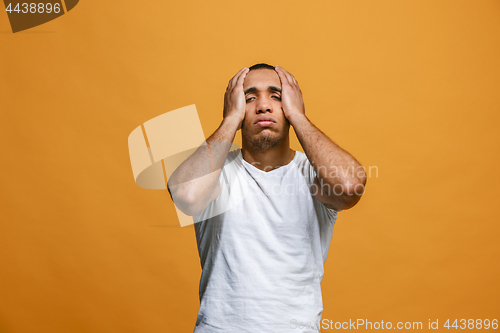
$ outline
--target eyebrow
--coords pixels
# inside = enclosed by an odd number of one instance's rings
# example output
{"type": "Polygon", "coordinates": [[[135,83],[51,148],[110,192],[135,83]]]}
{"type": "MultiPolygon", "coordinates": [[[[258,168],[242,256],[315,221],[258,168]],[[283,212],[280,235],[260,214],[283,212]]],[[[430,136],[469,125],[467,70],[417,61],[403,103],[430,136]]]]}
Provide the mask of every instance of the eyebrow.
{"type": "MultiPolygon", "coordinates": [[[[267,90],[274,91],[281,93],[282,92],[281,89],[275,86],[269,86],[267,90]]],[[[244,91],[245,95],[258,90],[257,89],[256,87],[255,87],[251,87],[244,91]]]]}

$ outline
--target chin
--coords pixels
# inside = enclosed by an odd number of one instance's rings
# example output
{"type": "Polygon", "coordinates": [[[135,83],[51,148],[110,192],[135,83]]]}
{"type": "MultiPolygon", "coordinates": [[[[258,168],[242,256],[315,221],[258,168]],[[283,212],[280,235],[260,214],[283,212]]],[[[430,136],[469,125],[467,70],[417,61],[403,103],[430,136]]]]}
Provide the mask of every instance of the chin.
{"type": "Polygon", "coordinates": [[[253,146],[261,150],[266,150],[271,149],[277,146],[285,137],[287,133],[279,132],[272,132],[264,130],[259,133],[255,135],[249,140],[253,146]]]}

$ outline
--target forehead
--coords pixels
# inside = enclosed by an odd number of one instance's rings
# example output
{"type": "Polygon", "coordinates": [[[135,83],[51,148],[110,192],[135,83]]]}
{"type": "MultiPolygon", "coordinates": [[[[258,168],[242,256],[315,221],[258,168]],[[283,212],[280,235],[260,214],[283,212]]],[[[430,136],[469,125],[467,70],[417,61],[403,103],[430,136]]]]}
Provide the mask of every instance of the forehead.
{"type": "Polygon", "coordinates": [[[275,70],[265,69],[257,69],[248,72],[244,79],[243,86],[244,90],[245,90],[251,87],[255,87],[258,89],[267,89],[268,86],[272,86],[281,87],[281,82],[278,75],[275,70]]]}

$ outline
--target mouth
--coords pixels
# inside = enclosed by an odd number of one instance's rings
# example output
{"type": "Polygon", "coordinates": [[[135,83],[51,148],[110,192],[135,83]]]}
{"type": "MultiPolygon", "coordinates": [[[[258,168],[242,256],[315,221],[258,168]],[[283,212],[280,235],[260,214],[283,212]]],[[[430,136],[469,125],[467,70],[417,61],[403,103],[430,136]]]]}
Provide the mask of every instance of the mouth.
{"type": "Polygon", "coordinates": [[[275,124],[276,123],[272,121],[262,120],[263,121],[259,121],[254,125],[261,127],[267,127],[271,126],[275,124]]]}
{"type": "Polygon", "coordinates": [[[276,124],[276,122],[273,118],[269,117],[260,117],[254,124],[255,126],[262,127],[268,127],[272,126],[276,124]]]}

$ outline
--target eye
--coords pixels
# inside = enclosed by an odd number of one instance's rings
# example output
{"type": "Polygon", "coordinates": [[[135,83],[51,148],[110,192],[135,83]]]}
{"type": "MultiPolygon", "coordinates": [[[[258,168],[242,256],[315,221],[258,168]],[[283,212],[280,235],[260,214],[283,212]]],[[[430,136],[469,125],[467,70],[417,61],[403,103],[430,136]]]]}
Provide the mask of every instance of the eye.
{"type": "Polygon", "coordinates": [[[280,101],[281,101],[281,97],[279,96],[271,96],[273,97],[280,101]]]}
{"type": "Polygon", "coordinates": [[[255,97],[251,97],[247,99],[246,98],[246,102],[248,102],[255,97]]]}

